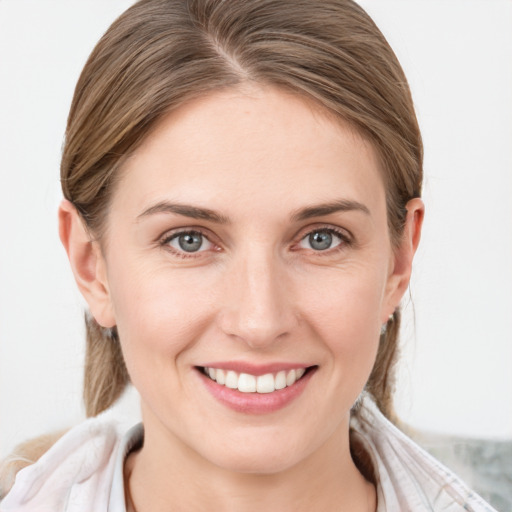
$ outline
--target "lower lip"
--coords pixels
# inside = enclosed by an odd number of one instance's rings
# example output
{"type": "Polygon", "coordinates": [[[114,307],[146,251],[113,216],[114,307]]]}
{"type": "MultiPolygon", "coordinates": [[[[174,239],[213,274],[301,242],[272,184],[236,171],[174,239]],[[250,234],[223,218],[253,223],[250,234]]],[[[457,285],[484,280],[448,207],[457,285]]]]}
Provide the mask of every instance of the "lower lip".
{"type": "Polygon", "coordinates": [[[278,411],[288,405],[301,395],[316,370],[316,367],[310,369],[303,377],[298,380],[291,386],[269,393],[244,393],[219,384],[208,377],[198,370],[198,373],[207,389],[217,400],[234,411],[249,414],[266,414],[278,411]]]}

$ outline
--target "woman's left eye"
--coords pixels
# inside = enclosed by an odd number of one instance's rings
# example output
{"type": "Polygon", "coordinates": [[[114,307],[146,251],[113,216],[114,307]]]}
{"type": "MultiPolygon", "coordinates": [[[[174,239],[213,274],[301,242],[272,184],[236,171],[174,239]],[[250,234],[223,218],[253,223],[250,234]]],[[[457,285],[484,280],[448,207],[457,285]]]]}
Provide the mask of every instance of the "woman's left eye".
{"type": "Polygon", "coordinates": [[[301,248],[310,249],[316,251],[324,251],[335,248],[345,242],[346,242],[346,238],[332,229],[323,228],[325,229],[317,229],[309,233],[299,241],[299,245],[301,248]]]}
{"type": "Polygon", "coordinates": [[[169,246],[176,251],[180,253],[193,253],[202,252],[211,249],[213,245],[202,233],[195,231],[188,231],[186,232],[182,232],[176,233],[168,237],[163,241],[163,245],[169,246]]]}

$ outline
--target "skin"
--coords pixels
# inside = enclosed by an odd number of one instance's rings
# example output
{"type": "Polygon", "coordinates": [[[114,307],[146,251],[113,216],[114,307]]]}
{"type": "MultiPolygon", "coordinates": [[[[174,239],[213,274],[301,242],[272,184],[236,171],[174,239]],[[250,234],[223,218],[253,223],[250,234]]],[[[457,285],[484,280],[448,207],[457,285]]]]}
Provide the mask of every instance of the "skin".
{"type": "Polygon", "coordinates": [[[126,163],[113,197],[104,240],[92,243],[74,207],[64,200],[60,210],[60,231],[79,286],[96,320],[105,327],[117,326],[131,380],[141,396],[145,436],[144,448],[128,457],[125,474],[133,509],[144,511],[184,510],[269,511],[376,510],[375,488],[361,476],[349,454],[349,414],[371,371],[378,347],[380,328],[397,306],[409,282],[412,260],[420,235],[424,204],[418,199],[410,200],[402,244],[392,248],[387,223],[384,185],[375,151],[357,133],[306,101],[276,89],[255,87],[217,92],[183,106],[163,121],[126,163]],[[210,395],[195,367],[213,361],[240,361],[253,363],[296,362],[317,368],[300,396],[278,411],[257,415],[234,411],[210,395]],[[154,211],[164,202],[214,211],[220,219],[199,219],[169,211],[154,211]],[[204,234],[202,250],[186,254],[172,235],[192,230],[204,234]],[[351,208],[305,216],[304,208],[347,201],[351,208]],[[310,233],[331,233],[333,246],[323,251],[311,246],[310,233]]]}

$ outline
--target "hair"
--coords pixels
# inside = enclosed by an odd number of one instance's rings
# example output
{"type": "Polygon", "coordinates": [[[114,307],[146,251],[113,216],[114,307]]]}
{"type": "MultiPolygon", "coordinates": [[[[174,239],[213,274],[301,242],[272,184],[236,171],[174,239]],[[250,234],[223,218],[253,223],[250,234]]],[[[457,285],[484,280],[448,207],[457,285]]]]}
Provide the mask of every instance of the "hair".
{"type": "MultiPolygon", "coordinates": [[[[124,161],[151,132],[160,119],[186,102],[214,91],[250,83],[275,86],[313,100],[324,110],[348,123],[375,148],[380,159],[386,189],[388,224],[392,243],[398,246],[403,232],[407,201],[421,194],[423,153],[421,137],[407,80],[395,55],[383,35],[363,9],[351,0],[324,0],[318,3],[307,0],[257,0],[234,2],[222,0],[140,0],[116,20],[95,47],[84,68],[77,84],[68,120],[61,169],[63,195],[74,204],[90,231],[100,240],[105,228],[112,192],[124,161]]],[[[91,317],[86,321],[87,337],[84,394],[87,416],[93,416],[108,408],[121,394],[129,381],[116,330],[104,330],[91,317]]],[[[381,341],[374,367],[366,387],[383,413],[392,417],[392,399],[400,317],[398,309],[390,320],[381,341]]]]}
{"type": "MultiPolygon", "coordinates": [[[[242,86],[249,83],[280,88],[316,103],[324,111],[346,123],[371,144],[379,156],[386,193],[389,233],[394,248],[400,243],[405,221],[407,201],[421,195],[423,147],[407,79],[393,51],[380,31],[364,10],[351,0],[256,0],[231,2],[226,0],[140,0],[114,22],[93,50],[78,80],[68,119],[61,168],[61,180],[64,196],[76,207],[92,236],[101,242],[105,229],[112,193],[124,162],[152,131],[161,119],[185,103],[218,90],[242,86]]],[[[129,381],[116,330],[101,328],[92,317],[86,319],[87,339],[84,392],[87,416],[94,416],[111,406],[122,393],[129,381]]],[[[391,417],[400,314],[398,309],[389,321],[381,340],[375,364],[366,387],[383,413],[391,417]]]]}

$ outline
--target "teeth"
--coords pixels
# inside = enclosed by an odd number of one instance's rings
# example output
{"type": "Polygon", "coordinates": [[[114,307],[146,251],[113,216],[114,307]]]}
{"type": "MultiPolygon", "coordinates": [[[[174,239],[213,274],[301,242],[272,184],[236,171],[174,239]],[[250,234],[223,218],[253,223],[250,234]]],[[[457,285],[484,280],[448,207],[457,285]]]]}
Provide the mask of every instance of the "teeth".
{"type": "Polygon", "coordinates": [[[266,374],[261,376],[258,376],[256,386],[256,391],[259,393],[272,393],[275,389],[275,380],[273,374],[266,374]]]}
{"type": "Polygon", "coordinates": [[[290,370],[287,375],[286,378],[286,382],[287,386],[291,386],[296,380],[296,374],[295,370],[290,370]]]}
{"type": "Polygon", "coordinates": [[[225,386],[232,389],[237,389],[238,387],[238,374],[233,371],[228,371],[226,375],[225,386]]]}
{"type": "Polygon", "coordinates": [[[275,378],[275,388],[276,390],[283,389],[286,387],[286,373],[285,371],[281,371],[279,372],[278,372],[275,378]]]}
{"type": "Polygon", "coordinates": [[[216,372],[216,379],[213,380],[215,380],[220,384],[225,385],[226,379],[226,375],[225,371],[221,369],[217,369],[216,372]]]}
{"type": "Polygon", "coordinates": [[[238,390],[247,393],[256,392],[256,377],[245,373],[239,374],[238,383],[238,390]]]}
{"type": "Polygon", "coordinates": [[[259,376],[243,373],[238,374],[237,372],[230,370],[226,370],[204,367],[204,373],[219,384],[224,385],[229,388],[234,389],[244,393],[270,393],[292,385],[305,374],[305,368],[300,368],[287,371],[280,371],[275,374],[271,373],[259,376]]]}

